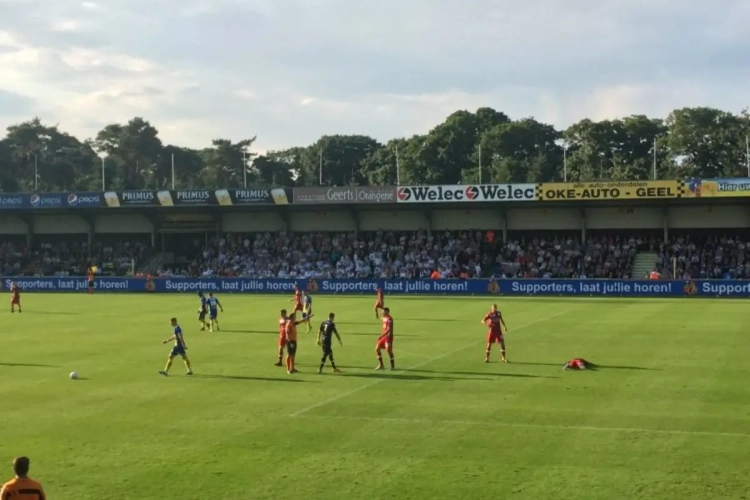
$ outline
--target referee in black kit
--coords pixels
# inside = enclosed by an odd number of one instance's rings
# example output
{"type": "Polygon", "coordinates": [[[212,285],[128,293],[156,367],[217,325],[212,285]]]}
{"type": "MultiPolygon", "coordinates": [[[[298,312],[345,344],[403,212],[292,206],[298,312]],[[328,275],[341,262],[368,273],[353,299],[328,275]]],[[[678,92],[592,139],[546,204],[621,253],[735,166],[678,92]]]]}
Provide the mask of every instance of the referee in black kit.
{"type": "Polygon", "coordinates": [[[343,345],[341,339],[334,322],[335,317],[335,313],[330,313],[327,321],[323,322],[320,326],[317,338],[317,345],[322,346],[322,358],[318,373],[322,373],[327,359],[330,359],[331,365],[335,374],[342,372],[336,367],[333,354],[332,345],[332,337],[335,335],[340,345],[343,345]]]}

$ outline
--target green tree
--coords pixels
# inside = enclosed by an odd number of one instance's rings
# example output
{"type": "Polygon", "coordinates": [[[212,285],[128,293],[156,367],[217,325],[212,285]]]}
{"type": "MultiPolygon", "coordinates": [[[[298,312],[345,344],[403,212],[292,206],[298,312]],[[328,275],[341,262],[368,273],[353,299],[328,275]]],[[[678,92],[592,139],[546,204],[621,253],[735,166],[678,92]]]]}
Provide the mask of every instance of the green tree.
{"type": "Polygon", "coordinates": [[[11,147],[9,143],[6,139],[0,140],[0,192],[17,192],[21,190],[19,179],[19,170],[17,165],[13,158],[11,147]]]}
{"type": "Polygon", "coordinates": [[[278,157],[272,152],[265,155],[261,155],[255,158],[252,164],[253,177],[256,184],[269,187],[279,186],[284,187],[289,187],[294,186],[294,171],[288,164],[278,157]]]}
{"type": "Polygon", "coordinates": [[[461,181],[463,169],[474,167],[474,157],[476,150],[479,123],[476,115],[467,111],[457,111],[448,117],[445,122],[432,129],[426,136],[419,153],[424,183],[439,184],[455,184],[461,181]]]}
{"type": "Polygon", "coordinates": [[[557,143],[560,134],[551,126],[529,118],[517,121],[503,123],[496,126],[482,135],[480,143],[482,156],[483,181],[496,182],[539,182],[555,178],[562,164],[562,149],[557,143]]]}
{"type": "Polygon", "coordinates": [[[304,178],[313,185],[320,184],[331,186],[360,185],[366,182],[367,172],[362,169],[368,165],[365,160],[382,147],[374,138],[360,135],[336,135],[332,136],[324,136],[306,151],[303,164],[304,178]]]}
{"type": "Polygon", "coordinates": [[[165,177],[165,171],[162,143],[158,136],[158,130],[147,121],[140,117],[132,118],[127,124],[110,124],[99,132],[93,142],[94,147],[99,154],[105,154],[115,167],[117,180],[122,189],[131,190],[160,187],[165,177]]]}
{"type": "Polygon", "coordinates": [[[672,161],[671,175],[679,177],[734,177],[747,175],[745,165],[745,140],[748,129],[747,120],[743,115],[737,115],[709,107],[684,108],[673,111],[666,120],[668,131],[668,146],[672,161]]]}
{"type": "Polygon", "coordinates": [[[389,185],[559,181],[566,177],[569,181],[650,179],[654,174],[654,160],[658,178],[745,176],[747,172],[745,140],[750,133],[750,114],[746,109],[737,114],[711,108],[684,108],[673,111],[665,120],[639,115],[595,122],[586,118],[562,131],[531,118],[512,120],[503,112],[485,106],[473,113],[463,110],[453,113],[426,134],[392,139],[384,145],[370,137],[359,135],[325,135],[312,145],[269,152],[260,156],[248,152],[256,138],[235,142],[216,138],[209,147],[200,150],[162,144],[157,128],[139,116],[123,124],[113,123],[103,128],[94,138],[83,141],[52,126],[45,125],[37,118],[10,126],[0,144],[0,191],[32,191],[99,190],[102,186],[102,159],[96,155],[104,156],[106,189],[126,190],[171,187],[173,166],[176,188],[213,188],[250,186],[389,185]]]}
{"type": "Polygon", "coordinates": [[[211,148],[204,149],[200,155],[203,160],[203,167],[200,173],[200,183],[202,187],[244,187],[246,178],[248,185],[252,185],[252,175],[250,171],[251,162],[257,155],[249,151],[256,138],[255,137],[234,143],[230,140],[224,139],[213,139],[211,148]]]}
{"type": "Polygon", "coordinates": [[[10,154],[7,171],[11,172],[15,181],[6,180],[20,189],[30,191],[36,188],[40,191],[62,191],[74,189],[89,189],[88,181],[92,176],[95,154],[89,145],[66,133],[60,132],[56,126],[46,126],[36,117],[32,120],[8,127],[6,137],[3,142],[10,154]]]}

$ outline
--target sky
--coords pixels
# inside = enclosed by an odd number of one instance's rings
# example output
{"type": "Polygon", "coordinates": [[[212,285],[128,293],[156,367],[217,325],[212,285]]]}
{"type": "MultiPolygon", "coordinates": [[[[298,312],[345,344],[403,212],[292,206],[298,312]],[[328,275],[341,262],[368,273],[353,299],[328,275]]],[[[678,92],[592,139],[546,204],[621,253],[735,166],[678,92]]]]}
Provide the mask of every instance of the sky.
{"type": "Polygon", "coordinates": [[[201,148],[220,137],[237,141],[257,135],[255,150],[264,151],[311,144],[324,134],[366,134],[384,142],[392,138],[427,132],[456,110],[490,106],[518,119],[531,116],[561,128],[586,117],[597,120],[636,114],[664,117],[675,107],[709,106],[737,112],[750,105],[750,0],[279,0],[0,0],[0,129],[35,116],[81,138],[93,137],[103,126],[142,116],[158,128],[163,143],[201,148]]]}

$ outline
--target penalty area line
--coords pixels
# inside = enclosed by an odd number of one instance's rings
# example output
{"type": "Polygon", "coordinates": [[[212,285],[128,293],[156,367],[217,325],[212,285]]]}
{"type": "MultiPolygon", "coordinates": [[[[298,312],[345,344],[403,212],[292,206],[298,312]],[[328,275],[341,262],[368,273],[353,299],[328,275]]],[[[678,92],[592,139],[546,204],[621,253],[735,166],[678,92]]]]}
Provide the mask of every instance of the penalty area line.
{"type": "Polygon", "coordinates": [[[404,418],[372,417],[332,415],[312,415],[307,418],[368,421],[372,422],[429,425],[433,426],[438,425],[469,426],[519,428],[550,430],[590,431],[599,432],[632,433],[671,435],[685,435],[719,437],[750,438],[750,434],[726,432],[657,429],[590,426],[564,425],[560,424],[540,424],[513,422],[478,422],[455,420],[418,419],[404,418]]]}
{"type": "MultiPolygon", "coordinates": [[[[290,417],[298,417],[311,411],[325,406],[370,388],[388,380],[386,377],[345,392],[316,404],[302,409],[288,415],[290,417]]],[[[417,369],[428,365],[432,363],[461,352],[467,349],[475,346],[483,342],[478,341],[474,341],[459,348],[435,357],[431,358],[412,366],[407,367],[406,371],[417,369]]],[[[571,312],[574,309],[566,309],[566,310],[535,320],[512,329],[513,332],[520,330],[542,323],[571,312]]]]}

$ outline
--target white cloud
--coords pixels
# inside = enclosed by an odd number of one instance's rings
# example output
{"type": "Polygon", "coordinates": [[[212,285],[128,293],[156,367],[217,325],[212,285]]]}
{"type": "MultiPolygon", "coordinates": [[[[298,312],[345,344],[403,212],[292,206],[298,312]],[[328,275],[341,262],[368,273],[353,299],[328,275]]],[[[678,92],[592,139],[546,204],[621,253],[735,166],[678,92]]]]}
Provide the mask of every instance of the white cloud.
{"type": "Polygon", "coordinates": [[[63,19],[56,22],[52,24],[52,29],[56,31],[67,32],[73,32],[81,30],[82,26],[80,22],[72,19],[63,19]]]}
{"type": "Polygon", "coordinates": [[[524,3],[513,0],[382,0],[376,1],[324,0],[110,0],[105,2],[70,0],[0,0],[0,86],[5,104],[15,99],[24,104],[0,108],[0,127],[35,115],[83,137],[94,135],[103,124],[142,115],[159,128],[164,141],[201,147],[217,136],[236,140],[257,135],[261,150],[306,144],[327,133],[363,133],[382,140],[428,131],[455,110],[490,106],[516,117],[533,116],[561,127],[585,117],[600,119],[638,113],[663,116],[676,107],[706,105],[737,111],[749,104],[745,89],[750,88],[750,40],[745,27],[750,23],[750,4],[733,0],[698,1],[644,0],[539,0],[524,3]]]}

